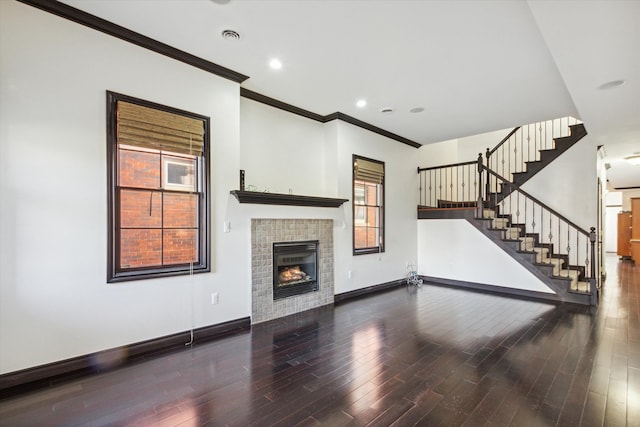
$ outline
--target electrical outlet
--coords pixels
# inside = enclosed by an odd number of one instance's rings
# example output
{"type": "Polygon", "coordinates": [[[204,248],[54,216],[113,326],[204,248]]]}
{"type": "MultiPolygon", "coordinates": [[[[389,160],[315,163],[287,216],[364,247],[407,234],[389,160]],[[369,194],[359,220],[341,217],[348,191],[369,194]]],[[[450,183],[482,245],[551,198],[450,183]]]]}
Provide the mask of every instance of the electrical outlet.
{"type": "Polygon", "coordinates": [[[349,280],[350,279],[352,278],[352,270],[348,270],[347,275],[349,280]]]}
{"type": "Polygon", "coordinates": [[[223,232],[225,233],[229,233],[231,229],[231,222],[229,221],[224,221],[223,224],[223,232]]]}
{"type": "Polygon", "coordinates": [[[217,292],[213,292],[212,294],[211,292],[211,304],[214,305],[218,304],[219,302],[219,295],[217,292]]]}

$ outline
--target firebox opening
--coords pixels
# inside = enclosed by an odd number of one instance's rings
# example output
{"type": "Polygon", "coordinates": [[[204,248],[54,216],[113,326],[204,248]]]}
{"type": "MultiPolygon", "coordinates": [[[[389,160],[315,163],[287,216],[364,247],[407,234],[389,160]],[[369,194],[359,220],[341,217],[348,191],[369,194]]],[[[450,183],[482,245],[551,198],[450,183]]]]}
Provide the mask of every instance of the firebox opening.
{"type": "Polygon", "coordinates": [[[300,242],[273,242],[273,270],[274,274],[273,285],[273,290],[274,300],[288,297],[318,290],[317,269],[317,255],[318,241],[304,241],[300,242]]]}

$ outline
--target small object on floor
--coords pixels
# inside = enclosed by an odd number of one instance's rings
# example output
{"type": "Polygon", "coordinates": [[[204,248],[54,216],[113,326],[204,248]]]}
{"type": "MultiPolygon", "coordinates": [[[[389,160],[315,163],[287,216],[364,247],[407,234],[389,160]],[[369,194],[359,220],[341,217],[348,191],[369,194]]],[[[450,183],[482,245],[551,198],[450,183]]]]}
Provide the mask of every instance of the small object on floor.
{"type": "Polygon", "coordinates": [[[414,265],[410,263],[407,267],[408,272],[407,275],[407,285],[412,285],[420,288],[423,283],[423,280],[418,276],[417,271],[414,265]]]}

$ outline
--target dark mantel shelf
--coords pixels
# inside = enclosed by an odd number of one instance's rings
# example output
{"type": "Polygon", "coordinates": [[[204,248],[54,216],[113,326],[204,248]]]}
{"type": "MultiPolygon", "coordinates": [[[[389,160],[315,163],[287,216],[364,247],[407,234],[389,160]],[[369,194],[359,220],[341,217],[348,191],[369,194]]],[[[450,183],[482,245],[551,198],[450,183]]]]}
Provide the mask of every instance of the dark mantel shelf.
{"type": "Polygon", "coordinates": [[[234,190],[229,193],[234,195],[240,203],[261,204],[279,205],[300,206],[322,207],[337,208],[349,200],[347,199],[330,198],[273,193],[234,190]]]}

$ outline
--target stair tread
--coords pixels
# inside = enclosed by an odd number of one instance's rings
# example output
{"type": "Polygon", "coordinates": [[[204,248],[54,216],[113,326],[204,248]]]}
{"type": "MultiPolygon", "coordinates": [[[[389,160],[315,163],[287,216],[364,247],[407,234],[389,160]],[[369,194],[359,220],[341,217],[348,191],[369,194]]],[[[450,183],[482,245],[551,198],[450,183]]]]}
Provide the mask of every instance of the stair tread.
{"type": "Polygon", "coordinates": [[[560,271],[560,275],[566,277],[568,276],[572,278],[576,278],[578,277],[580,273],[576,270],[568,270],[564,269],[560,271]]]}
{"type": "Polygon", "coordinates": [[[543,258],[540,263],[552,265],[557,265],[564,264],[564,260],[556,258],[543,258]]]}

